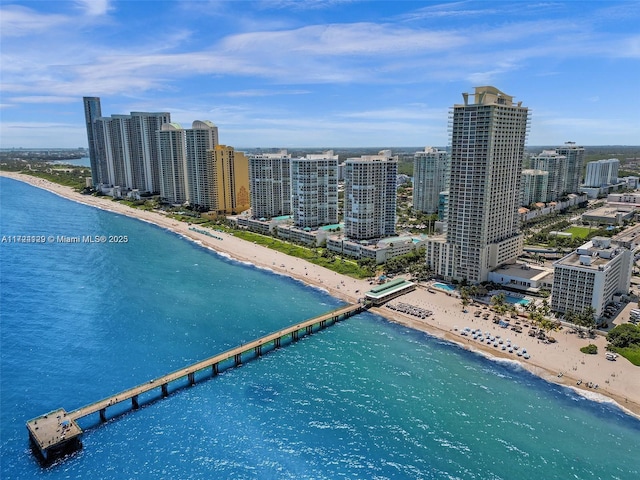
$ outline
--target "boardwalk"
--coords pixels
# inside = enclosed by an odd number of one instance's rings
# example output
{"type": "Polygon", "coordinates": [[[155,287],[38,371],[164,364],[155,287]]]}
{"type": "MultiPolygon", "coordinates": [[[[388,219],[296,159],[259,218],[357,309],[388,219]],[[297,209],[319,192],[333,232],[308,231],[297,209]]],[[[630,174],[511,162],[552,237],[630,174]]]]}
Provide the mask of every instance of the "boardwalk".
{"type": "Polygon", "coordinates": [[[274,350],[280,347],[282,340],[290,337],[292,342],[298,340],[301,331],[304,336],[313,333],[314,327],[318,330],[362,311],[366,306],[358,304],[341,308],[272,333],[214,356],[103,399],[70,412],[60,409],[30,420],[27,425],[31,441],[46,461],[62,453],[79,448],[82,431],[76,420],[98,412],[101,420],[106,422],[106,412],[109,407],[130,400],[132,409],[140,408],[138,400],[140,395],[159,388],[163,397],[168,396],[168,384],[187,377],[189,385],[195,385],[195,373],[211,368],[211,375],[219,373],[221,364],[233,360],[232,366],[239,366],[242,362],[242,355],[249,353],[259,356],[266,353],[266,349],[274,350]]]}

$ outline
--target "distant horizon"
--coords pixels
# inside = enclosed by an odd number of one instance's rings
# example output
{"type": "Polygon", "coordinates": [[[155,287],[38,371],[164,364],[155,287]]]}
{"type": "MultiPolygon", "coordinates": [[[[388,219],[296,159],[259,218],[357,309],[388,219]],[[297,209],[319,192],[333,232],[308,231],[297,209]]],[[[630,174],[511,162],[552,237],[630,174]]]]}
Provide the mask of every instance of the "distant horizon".
{"type": "Polygon", "coordinates": [[[578,2],[562,0],[552,2],[391,0],[292,1],[232,0],[177,2],[147,2],[127,0],[60,0],[53,2],[3,0],[0,4],[0,58],[3,68],[0,80],[0,146],[64,148],[87,143],[82,96],[101,98],[103,116],[145,112],[170,112],[172,121],[186,126],[197,120],[209,120],[218,126],[221,145],[281,145],[284,149],[323,148],[308,145],[345,145],[337,148],[374,148],[361,145],[447,145],[450,108],[463,103],[463,93],[473,93],[475,87],[492,85],[531,111],[528,140],[533,145],[562,145],[568,138],[580,145],[632,145],[640,139],[640,96],[637,88],[640,54],[640,2],[624,0],[578,2]]]}

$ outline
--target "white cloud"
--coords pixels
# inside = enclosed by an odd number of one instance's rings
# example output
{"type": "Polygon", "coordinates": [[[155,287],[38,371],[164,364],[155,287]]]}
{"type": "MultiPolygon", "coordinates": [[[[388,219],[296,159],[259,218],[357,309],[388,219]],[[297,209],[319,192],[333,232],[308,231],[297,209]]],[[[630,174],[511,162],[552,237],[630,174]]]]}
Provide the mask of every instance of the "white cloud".
{"type": "Polygon", "coordinates": [[[81,10],[90,16],[100,16],[104,15],[108,13],[110,9],[110,0],[76,0],[76,3],[81,10]]]}

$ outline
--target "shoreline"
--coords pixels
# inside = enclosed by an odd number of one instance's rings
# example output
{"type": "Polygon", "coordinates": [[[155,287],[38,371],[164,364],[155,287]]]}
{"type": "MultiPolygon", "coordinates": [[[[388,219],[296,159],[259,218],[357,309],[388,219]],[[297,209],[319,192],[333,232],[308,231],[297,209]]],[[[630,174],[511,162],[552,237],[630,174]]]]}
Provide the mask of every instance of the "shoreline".
{"type": "MultiPolygon", "coordinates": [[[[542,344],[524,332],[519,334],[499,327],[491,322],[474,316],[471,312],[463,313],[459,299],[440,292],[432,293],[421,285],[413,291],[393,300],[389,304],[404,303],[432,311],[432,315],[422,319],[383,306],[369,308],[373,312],[390,321],[426,333],[493,360],[505,359],[518,363],[522,368],[548,382],[567,387],[591,401],[613,403],[628,415],[640,420],[640,369],[621,356],[614,362],[604,359],[606,339],[598,335],[593,339],[582,339],[568,333],[568,328],[553,334],[557,341],[553,344],[542,344]],[[466,327],[477,328],[512,339],[531,354],[529,360],[461,335],[460,331],[466,327]],[[581,354],[579,348],[593,342],[598,348],[598,355],[581,354]],[[597,389],[587,388],[589,382],[598,385],[597,389]]],[[[335,297],[354,304],[363,293],[371,288],[368,281],[353,279],[308,262],[235,237],[229,233],[218,232],[212,237],[190,229],[190,225],[167,217],[155,211],[139,210],[111,200],[111,197],[97,197],[81,194],[68,187],[35,177],[15,172],[0,172],[1,176],[32,185],[73,201],[147,222],[173,232],[230,258],[294,278],[306,284],[323,290],[335,297]]],[[[12,234],[29,234],[29,232],[13,232],[12,234]]]]}

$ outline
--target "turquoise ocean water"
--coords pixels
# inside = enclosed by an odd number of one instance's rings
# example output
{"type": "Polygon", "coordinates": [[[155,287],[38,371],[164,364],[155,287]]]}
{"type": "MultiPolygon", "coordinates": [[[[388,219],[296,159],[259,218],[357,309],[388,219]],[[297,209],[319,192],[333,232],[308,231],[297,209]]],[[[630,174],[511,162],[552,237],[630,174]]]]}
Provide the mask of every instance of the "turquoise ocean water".
{"type": "Polygon", "coordinates": [[[418,479],[640,479],[640,422],[610,404],[589,401],[567,389],[545,383],[511,363],[495,362],[365,312],[292,345],[156,401],[97,426],[97,418],[84,421],[83,449],[64,461],[43,470],[30,453],[25,421],[61,406],[68,411],[288,325],[340,306],[341,301],[286,277],[232,261],[155,226],[67,201],[47,192],[0,177],[0,235],[127,235],[127,244],[0,244],[0,418],[1,479],[299,479],[303,478],[418,479]]]}

